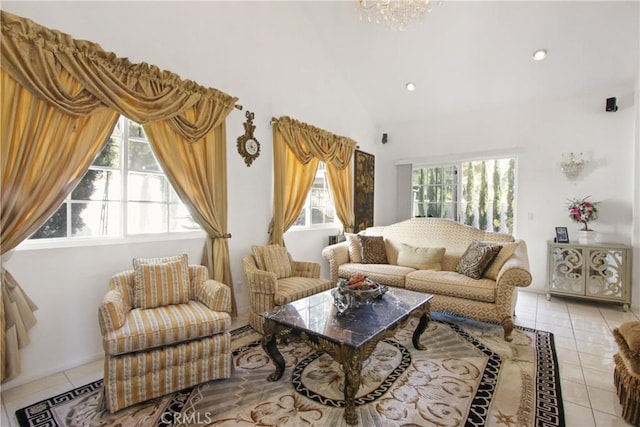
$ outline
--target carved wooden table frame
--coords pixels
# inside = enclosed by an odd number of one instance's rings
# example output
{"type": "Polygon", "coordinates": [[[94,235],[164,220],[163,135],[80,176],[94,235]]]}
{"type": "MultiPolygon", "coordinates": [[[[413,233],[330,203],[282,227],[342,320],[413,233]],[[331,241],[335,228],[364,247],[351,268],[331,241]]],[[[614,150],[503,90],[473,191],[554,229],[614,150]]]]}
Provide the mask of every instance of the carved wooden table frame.
{"type": "Polygon", "coordinates": [[[405,325],[411,317],[419,317],[419,322],[412,336],[412,342],[415,348],[419,350],[427,349],[419,342],[421,334],[426,330],[430,316],[430,300],[426,302],[409,312],[400,320],[392,324],[386,329],[370,339],[360,347],[351,346],[344,343],[337,343],[327,339],[320,334],[310,333],[291,326],[282,324],[272,319],[265,318],[264,329],[265,333],[261,342],[263,348],[273,362],[276,368],[275,372],[269,375],[268,381],[278,381],[282,376],[285,369],[285,360],[276,345],[282,341],[297,337],[317,351],[325,352],[337,362],[342,365],[345,374],[344,387],[345,408],[344,415],[347,424],[354,425],[358,423],[358,416],[355,409],[355,397],[361,384],[361,376],[362,364],[371,354],[380,341],[394,335],[397,329],[405,325]]]}

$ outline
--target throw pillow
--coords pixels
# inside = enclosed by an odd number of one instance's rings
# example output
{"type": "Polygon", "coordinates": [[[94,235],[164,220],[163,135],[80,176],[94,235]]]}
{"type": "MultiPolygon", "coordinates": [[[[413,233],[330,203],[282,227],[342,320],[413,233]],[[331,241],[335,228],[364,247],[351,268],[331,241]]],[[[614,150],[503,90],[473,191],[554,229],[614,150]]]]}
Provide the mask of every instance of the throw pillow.
{"type": "Polygon", "coordinates": [[[498,254],[495,258],[490,264],[487,268],[483,275],[485,277],[496,281],[498,274],[502,267],[515,251],[517,247],[518,243],[513,242],[511,243],[501,243],[502,248],[498,254]]]}
{"type": "Polygon", "coordinates": [[[384,239],[382,236],[374,236],[358,235],[362,250],[362,264],[388,264],[384,239]]]}
{"type": "Polygon", "coordinates": [[[175,304],[187,303],[191,298],[191,292],[187,256],[182,256],[146,259],[140,258],[134,259],[134,307],[145,309],[175,304]]]}
{"type": "Polygon", "coordinates": [[[253,246],[254,253],[258,253],[255,259],[261,259],[263,266],[262,270],[268,271],[276,274],[278,279],[285,278],[292,276],[292,269],[290,257],[286,248],[278,245],[259,246],[253,246]]]}
{"type": "Polygon", "coordinates": [[[445,253],[445,248],[431,248],[415,247],[401,242],[400,250],[397,259],[397,264],[401,266],[411,267],[420,270],[441,270],[441,263],[445,253]]]}
{"type": "Polygon", "coordinates": [[[360,241],[357,234],[349,233],[345,233],[346,240],[348,245],[348,251],[351,264],[352,263],[362,263],[362,258],[361,253],[362,251],[360,241]]]}
{"type": "Polygon", "coordinates": [[[474,279],[480,279],[488,266],[501,250],[503,246],[499,245],[488,244],[477,240],[474,240],[465,251],[458,263],[455,271],[474,279]]]}

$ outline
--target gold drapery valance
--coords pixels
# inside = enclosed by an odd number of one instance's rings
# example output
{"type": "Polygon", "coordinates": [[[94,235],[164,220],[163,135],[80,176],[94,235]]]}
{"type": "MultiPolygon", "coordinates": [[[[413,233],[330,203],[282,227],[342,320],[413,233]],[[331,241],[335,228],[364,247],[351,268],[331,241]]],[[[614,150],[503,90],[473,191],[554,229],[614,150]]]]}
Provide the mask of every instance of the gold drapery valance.
{"type": "Polygon", "coordinates": [[[349,165],[357,144],[350,138],[337,135],[305,123],[298,121],[287,116],[281,116],[283,117],[271,119],[274,127],[283,137],[286,143],[296,156],[301,163],[306,164],[314,157],[328,164],[332,164],[339,169],[344,169],[349,165]]]}
{"type": "Polygon", "coordinates": [[[272,119],[274,152],[274,212],[269,228],[269,243],[284,245],[284,234],[296,220],[310,191],[319,161],[323,161],[327,167],[329,185],[336,209],[336,213],[346,231],[351,232],[354,226],[354,214],[351,159],[357,145],[355,141],[346,137],[336,135],[308,124],[303,123],[286,116],[272,119]]]}
{"type": "Polygon", "coordinates": [[[43,27],[28,19],[19,17],[1,10],[2,21],[1,57],[2,67],[25,88],[71,116],[85,116],[97,110],[107,107],[115,110],[131,119],[144,124],[165,120],[171,128],[188,141],[193,142],[200,140],[218,126],[234,108],[237,98],[213,88],[207,88],[189,80],[183,80],[176,74],[145,63],[132,63],[127,59],[105,51],[96,43],[74,39],[69,35],[43,27]],[[73,79],[77,79],[82,88],[73,92],[65,91],[66,86],[58,77],[60,68],[65,69],[73,79]],[[190,110],[199,112],[195,118],[190,120],[183,112],[190,110]]]}

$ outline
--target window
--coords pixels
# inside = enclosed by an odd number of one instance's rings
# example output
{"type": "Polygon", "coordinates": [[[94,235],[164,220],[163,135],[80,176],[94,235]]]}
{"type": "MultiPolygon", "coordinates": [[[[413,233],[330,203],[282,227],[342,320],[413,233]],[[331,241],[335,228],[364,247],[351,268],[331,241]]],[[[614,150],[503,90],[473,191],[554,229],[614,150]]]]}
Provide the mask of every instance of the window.
{"type": "Polygon", "coordinates": [[[192,218],[169,183],[157,161],[141,125],[126,118],[121,117],[108,141],[87,172],[76,187],[58,209],[30,239],[113,237],[157,233],[168,233],[200,230],[199,226],[192,218]]]}
{"type": "Polygon", "coordinates": [[[483,230],[512,233],[514,229],[515,185],[516,162],[514,157],[497,159],[464,162],[450,165],[414,167],[412,173],[413,217],[434,217],[449,218],[483,230]]]}
{"type": "Polygon", "coordinates": [[[326,174],[326,166],[323,162],[319,162],[315,177],[304,207],[293,225],[299,227],[307,227],[325,225],[334,225],[337,219],[335,213],[335,208],[331,197],[326,174]]]}

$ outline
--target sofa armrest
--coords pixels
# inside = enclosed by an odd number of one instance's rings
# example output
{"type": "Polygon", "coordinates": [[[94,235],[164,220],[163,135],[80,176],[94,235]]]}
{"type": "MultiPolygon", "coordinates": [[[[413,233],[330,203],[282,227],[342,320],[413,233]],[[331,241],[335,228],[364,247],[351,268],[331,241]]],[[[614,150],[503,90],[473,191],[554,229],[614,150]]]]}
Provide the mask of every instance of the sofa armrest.
{"type": "Polygon", "coordinates": [[[511,286],[526,287],[530,285],[532,281],[532,277],[529,268],[528,254],[526,244],[523,240],[517,240],[518,244],[515,251],[502,267],[498,273],[496,281],[498,287],[505,286],[511,286]]]}
{"type": "Polygon", "coordinates": [[[231,296],[230,288],[226,285],[216,280],[209,279],[200,283],[196,290],[196,296],[197,300],[206,305],[211,310],[219,312],[226,312],[230,313],[232,311],[231,296]]]}
{"type": "Polygon", "coordinates": [[[338,273],[339,266],[350,262],[347,242],[341,242],[336,244],[325,247],[322,252],[322,257],[329,262],[330,281],[333,283],[337,283],[339,278],[338,273]]]}
{"type": "Polygon", "coordinates": [[[320,278],[320,264],[315,262],[291,261],[292,271],[292,276],[300,277],[313,278],[320,278]]]}
{"type": "Polygon", "coordinates": [[[98,317],[101,333],[103,336],[110,332],[121,328],[125,322],[127,313],[133,308],[125,302],[125,298],[121,292],[116,290],[110,290],[104,297],[98,309],[98,317]]]}

